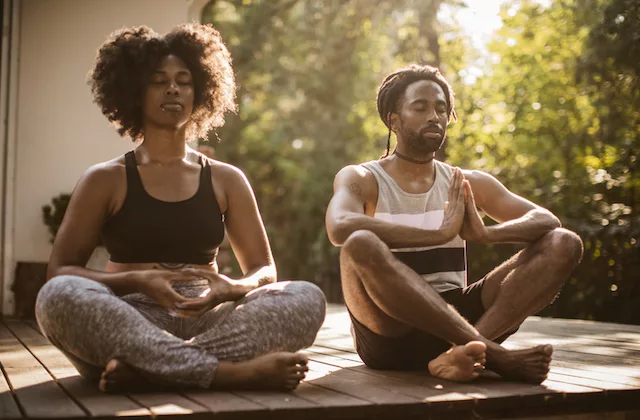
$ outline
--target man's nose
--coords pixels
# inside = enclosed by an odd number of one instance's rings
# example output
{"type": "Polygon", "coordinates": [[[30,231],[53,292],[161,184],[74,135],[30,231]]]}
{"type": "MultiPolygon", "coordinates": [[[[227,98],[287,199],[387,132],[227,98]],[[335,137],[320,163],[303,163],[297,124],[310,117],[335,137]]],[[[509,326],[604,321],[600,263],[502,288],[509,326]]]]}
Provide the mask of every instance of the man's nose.
{"type": "Polygon", "coordinates": [[[427,118],[428,122],[438,122],[438,116],[436,111],[435,108],[433,108],[427,111],[427,118]]]}

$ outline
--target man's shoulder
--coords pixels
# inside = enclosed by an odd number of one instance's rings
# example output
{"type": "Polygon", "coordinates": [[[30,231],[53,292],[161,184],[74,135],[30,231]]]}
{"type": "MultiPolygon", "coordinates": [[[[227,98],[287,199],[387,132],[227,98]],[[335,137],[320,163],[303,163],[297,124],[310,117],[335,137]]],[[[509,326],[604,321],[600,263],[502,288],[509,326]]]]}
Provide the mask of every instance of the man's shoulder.
{"type": "Polygon", "coordinates": [[[343,177],[363,179],[373,178],[374,175],[370,169],[370,164],[376,161],[370,161],[357,164],[348,165],[344,167],[338,172],[337,176],[343,177]]]}
{"type": "Polygon", "coordinates": [[[476,169],[461,169],[462,173],[466,179],[470,181],[471,183],[475,182],[484,183],[496,179],[492,175],[484,171],[476,169]]]}
{"type": "Polygon", "coordinates": [[[335,178],[334,185],[335,188],[343,187],[347,187],[351,189],[356,188],[363,193],[365,197],[372,197],[377,195],[378,183],[373,173],[362,164],[354,164],[343,167],[338,173],[335,178]]]}

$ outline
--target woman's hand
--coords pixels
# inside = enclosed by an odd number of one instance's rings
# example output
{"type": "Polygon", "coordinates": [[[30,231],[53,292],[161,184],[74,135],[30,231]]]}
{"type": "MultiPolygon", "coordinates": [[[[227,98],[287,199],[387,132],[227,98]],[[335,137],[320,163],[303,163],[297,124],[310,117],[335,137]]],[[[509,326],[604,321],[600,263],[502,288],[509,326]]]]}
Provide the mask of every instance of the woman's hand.
{"type": "Polygon", "coordinates": [[[193,299],[186,298],[177,293],[173,288],[171,282],[182,281],[190,281],[197,280],[200,276],[193,273],[187,270],[179,271],[155,270],[140,270],[136,274],[137,291],[146,295],[153,299],[159,304],[164,307],[173,310],[179,309],[178,305],[193,299]]]}
{"type": "Polygon", "coordinates": [[[199,316],[223,302],[236,300],[242,298],[250,289],[240,284],[236,281],[222,274],[207,270],[189,268],[179,271],[182,273],[188,273],[197,278],[203,278],[207,280],[210,288],[208,292],[199,298],[191,299],[185,299],[176,303],[176,307],[180,315],[191,317],[192,316],[199,316]]]}

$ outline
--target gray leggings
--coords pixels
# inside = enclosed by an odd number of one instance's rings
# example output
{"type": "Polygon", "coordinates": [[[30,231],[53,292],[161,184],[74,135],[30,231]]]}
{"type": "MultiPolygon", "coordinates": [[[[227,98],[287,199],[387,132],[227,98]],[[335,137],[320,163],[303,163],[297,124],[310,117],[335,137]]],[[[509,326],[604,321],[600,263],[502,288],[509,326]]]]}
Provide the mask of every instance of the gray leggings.
{"type": "MultiPolygon", "coordinates": [[[[117,298],[107,286],[92,280],[75,276],[58,276],[47,282],[39,293],[36,304],[36,318],[44,335],[69,358],[82,376],[96,380],[110,360],[117,359],[133,367],[150,380],[164,385],[209,388],[219,361],[240,361],[279,351],[295,352],[312,344],[325,317],[325,299],[321,290],[311,283],[299,281],[274,283],[254,290],[240,300],[222,303],[199,317],[183,318],[173,316],[165,309],[143,294],[132,294],[117,298]]],[[[199,280],[174,286],[177,292],[187,297],[195,297],[207,288],[207,282],[199,280]]]]}

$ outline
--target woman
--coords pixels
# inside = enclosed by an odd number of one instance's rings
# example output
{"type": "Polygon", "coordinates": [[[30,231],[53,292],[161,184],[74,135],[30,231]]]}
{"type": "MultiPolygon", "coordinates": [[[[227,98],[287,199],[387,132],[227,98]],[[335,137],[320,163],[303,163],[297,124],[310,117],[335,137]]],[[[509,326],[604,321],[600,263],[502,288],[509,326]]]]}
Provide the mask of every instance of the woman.
{"type": "Polygon", "coordinates": [[[224,124],[224,112],[235,110],[235,84],[228,52],[215,28],[202,25],[181,25],[163,37],[144,27],[118,30],[100,47],[90,79],[94,100],[122,135],[141,142],[138,147],[121,157],[91,167],[78,182],[52,249],[47,282],[39,293],[35,315],[44,334],[67,355],[83,376],[99,380],[99,389],[109,392],[133,391],[158,386],[185,386],[294,389],[306,374],[306,358],[295,351],[311,345],[324,319],[325,303],[321,290],[307,282],[276,282],[276,271],[265,230],[249,183],[238,168],[208,158],[186,146],[186,142],[224,124]],[[217,272],[215,258],[225,230],[244,274],[240,279],[233,280],[217,272]],[[84,267],[101,236],[111,258],[104,273],[84,267]]]}

